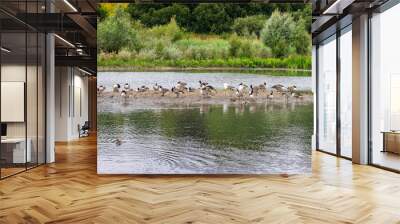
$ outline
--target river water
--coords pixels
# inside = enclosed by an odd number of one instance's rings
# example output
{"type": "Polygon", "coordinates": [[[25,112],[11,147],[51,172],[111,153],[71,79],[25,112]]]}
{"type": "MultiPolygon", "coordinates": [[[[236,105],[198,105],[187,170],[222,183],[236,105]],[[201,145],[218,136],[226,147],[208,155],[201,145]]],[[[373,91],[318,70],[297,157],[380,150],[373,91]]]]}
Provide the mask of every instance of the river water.
{"type": "MultiPolygon", "coordinates": [[[[307,173],[311,171],[311,137],[313,130],[313,104],[308,102],[294,102],[278,103],[264,102],[240,104],[227,101],[223,103],[175,103],[161,105],[148,103],[144,104],[136,103],[114,105],[115,110],[111,110],[99,99],[98,128],[98,173],[103,174],[279,174],[284,173],[288,174],[307,173]],[[130,107],[126,111],[123,107],[130,107]]],[[[172,85],[179,80],[195,85],[199,79],[207,81],[217,86],[224,83],[237,83],[241,82],[252,83],[278,83],[295,85],[303,89],[309,89],[311,85],[311,77],[274,77],[262,75],[229,73],[162,73],[100,73],[98,77],[98,84],[108,86],[114,83],[131,83],[132,86],[149,85],[156,82],[162,85],[172,85]]]]}

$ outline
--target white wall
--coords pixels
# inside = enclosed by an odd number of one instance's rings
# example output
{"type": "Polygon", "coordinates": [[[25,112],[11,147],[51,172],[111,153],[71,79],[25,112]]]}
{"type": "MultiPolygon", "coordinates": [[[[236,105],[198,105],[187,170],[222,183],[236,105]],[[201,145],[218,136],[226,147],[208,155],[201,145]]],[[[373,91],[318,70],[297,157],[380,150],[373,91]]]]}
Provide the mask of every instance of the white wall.
{"type": "Polygon", "coordinates": [[[55,124],[56,128],[55,137],[55,141],[69,141],[79,138],[78,125],[83,125],[88,119],[88,78],[81,72],[75,68],[69,67],[56,67],[56,76],[55,107],[55,124]]]}

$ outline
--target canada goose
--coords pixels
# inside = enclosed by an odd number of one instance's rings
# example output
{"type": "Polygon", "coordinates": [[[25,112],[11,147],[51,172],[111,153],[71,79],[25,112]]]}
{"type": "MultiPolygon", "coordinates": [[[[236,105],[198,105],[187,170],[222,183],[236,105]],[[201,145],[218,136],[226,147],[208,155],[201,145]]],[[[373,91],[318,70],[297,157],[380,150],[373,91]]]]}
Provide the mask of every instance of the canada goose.
{"type": "Polygon", "coordinates": [[[127,92],[126,90],[122,90],[120,95],[122,96],[120,97],[128,97],[127,92]]]}
{"type": "Polygon", "coordinates": [[[297,88],[294,84],[293,86],[289,86],[287,87],[287,91],[291,92],[292,93],[297,90],[295,89],[297,88]]]}
{"type": "Polygon", "coordinates": [[[179,97],[180,94],[184,93],[183,90],[180,90],[175,87],[172,87],[171,92],[175,93],[176,97],[179,97]]]}
{"type": "Polygon", "coordinates": [[[258,90],[262,91],[266,91],[266,88],[267,84],[265,81],[264,83],[259,85],[258,87],[257,85],[258,90]]]}
{"type": "Polygon", "coordinates": [[[129,91],[130,89],[130,85],[127,83],[125,83],[124,86],[125,91],[129,91]]]}
{"type": "Polygon", "coordinates": [[[279,84],[275,84],[277,85],[274,85],[270,88],[277,90],[278,92],[282,92],[286,91],[286,89],[283,85],[279,84]]]}
{"type": "Polygon", "coordinates": [[[155,84],[154,86],[153,84],[153,90],[155,91],[159,91],[159,89],[161,86],[156,83],[155,84]]]}
{"type": "Polygon", "coordinates": [[[239,98],[243,97],[243,91],[239,91],[239,89],[236,89],[235,95],[237,95],[235,96],[239,98]]]}
{"type": "Polygon", "coordinates": [[[248,86],[242,83],[240,83],[237,90],[240,92],[243,92],[248,86]]]}
{"type": "Polygon", "coordinates": [[[143,85],[141,87],[137,88],[137,90],[135,91],[140,92],[147,92],[145,91],[149,90],[149,88],[143,85]]]}
{"type": "Polygon", "coordinates": [[[120,84],[114,84],[113,87],[113,92],[119,92],[120,88],[121,88],[120,84]]]}
{"type": "Polygon", "coordinates": [[[165,92],[166,93],[170,90],[166,88],[164,88],[161,86],[159,86],[158,91],[162,93],[161,94],[162,97],[165,96],[165,92]]]}
{"type": "Polygon", "coordinates": [[[200,87],[204,85],[205,86],[209,85],[208,84],[207,82],[202,82],[200,79],[199,81],[200,87]]]}
{"type": "Polygon", "coordinates": [[[266,97],[269,99],[273,99],[274,98],[273,91],[271,91],[269,95],[266,97]]]}
{"type": "Polygon", "coordinates": [[[106,88],[105,86],[101,85],[97,88],[98,93],[100,94],[104,92],[106,88]]]}
{"type": "Polygon", "coordinates": [[[176,86],[179,90],[181,88],[186,88],[187,84],[187,83],[179,81],[178,81],[176,86]]]}
{"type": "Polygon", "coordinates": [[[254,96],[254,89],[252,85],[250,85],[249,95],[252,99],[254,96]]]}

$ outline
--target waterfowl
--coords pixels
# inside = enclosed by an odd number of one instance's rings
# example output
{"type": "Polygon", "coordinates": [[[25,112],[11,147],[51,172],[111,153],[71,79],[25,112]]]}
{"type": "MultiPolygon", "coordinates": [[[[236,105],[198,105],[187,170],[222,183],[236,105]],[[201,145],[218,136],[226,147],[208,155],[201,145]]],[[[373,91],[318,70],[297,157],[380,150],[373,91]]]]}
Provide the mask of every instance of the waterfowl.
{"type": "Polygon", "coordinates": [[[249,95],[252,99],[254,96],[254,89],[252,85],[250,85],[249,95]]]}
{"type": "Polygon", "coordinates": [[[141,87],[137,88],[137,90],[135,91],[140,92],[147,92],[145,91],[149,90],[149,88],[143,85],[141,87]]]}
{"type": "Polygon", "coordinates": [[[242,83],[240,83],[237,90],[240,92],[243,92],[247,87],[248,89],[248,86],[242,83]]]}
{"type": "Polygon", "coordinates": [[[200,79],[199,81],[200,87],[202,86],[206,86],[209,84],[206,82],[202,82],[200,79]]]}
{"type": "Polygon", "coordinates": [[[239,91],[239,89],[236,89],[235,95],[237,95],[235,96],[239,98],[243,97],[243,91],[239,91]]]}
{"type": "Polygon", "coordinates": [[[187,83],[179,81],[178,81],[176,86],[179,90],[181,88],[186,88],[187,84],[187,83]]]}
{"type": "Polygon", "coordinates": [[[159,91],[159,89],[161,86],[156,83],[155,84],[154,86],[153,84],[153,90],[155,91],[159,91]]]}
{"type": "Polygon", "coordinates": [[[231,85],[227,84],[229,83],[224,83],[224,90],[227,91],[235,91],[235,87],[231,85]]]}
{"type": "Polygon", "coordinates": [[[295,89],[297,88],[294,84],[293,86],[289,86],[287,87],[287,91],[291,92],[292,93],[297,90],[295,89]]]}
{"type": "Polygon", "coordinates": [[[126,90],[122,90],[120,95],[122,96],[120,97],[127,97],[128,95],[127,96],[127,91],[126,90]]]}
{"type": "Polygon", "coordinates": [[[273,91],[271,91],[269,95],[266,97],[269,99],[273,99],[274,98],[273,91]]]}
{"type": "Polygon", "coordinates": [[[127,83],[124,84],[124,89],[127,91],[131,90],[130,89],[130,85],[127,83]]]}
{"type": "Polygon", "coordinates": [[[177,87],[172,87],[171,92],[175,93],[176,97],[179,97],[180,94],[185,93],[183,91],[176,88],[177,87]]]}
{"type": "Polygon", "coordinates": [[[119,92],[120,88],[121,88],[120,84],[114,84],[113,87],[113,92],[119,92]]]}
{"type": "Polygon", "coordinates": [[[165,92],[166,94],[169,90],[170,89],[164,88],[161,86],[159,86],[158,91],[161,92],[161,96],[165,96],[165,92]]]}
{"type": "Polygon", "coordinates": [[[106,88],[105,86],[101,85],[97,88],[98,93],[100,94],[104,92],[106,88]]]}
{"type": "Polygon", "coordinates": [[[265,81],[264,83],[257,86],[258,90],[265,91],[266,91],[266,88],[267,84],[265,81]]]}

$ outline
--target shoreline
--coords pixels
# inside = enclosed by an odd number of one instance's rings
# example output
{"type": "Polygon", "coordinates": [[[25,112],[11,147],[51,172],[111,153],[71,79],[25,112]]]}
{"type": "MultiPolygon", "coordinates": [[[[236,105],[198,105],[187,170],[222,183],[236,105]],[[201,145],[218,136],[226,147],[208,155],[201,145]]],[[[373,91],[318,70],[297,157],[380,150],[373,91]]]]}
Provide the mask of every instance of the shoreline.
{"type": "Polygon", "coordinates": [[[254,97],[250,97],[247,95],[240,98],[236,97],[235,94],[221,91],[207,96],[202,96],[197,91],[194,92],[183,94],[178,97],[174,93],[169,93],[164,96],[158,95],[160,94],[150,92],[146,93],[139,93],[133,92],[126,97],[121,97],[119,93],[105,92],[97,95],[98,101],[100,108],[105,104],[114,105],[122,104],[126,106],[131,105],[154,106],[158,105],[163,107],[166,105],[190,105],[213,104],[225,104],[240,105],[247,104],[268,103],[281,105],[292,104],[307,104],[313,102],[313,94],[308,92],[303,92],[301,98],[297,98],[292,96],[287,96],[276,93],[272,99],[268,97],[268,93],[261,93],[254,97]]]}
{"type": "MultiPolygon", "coordinates": [[[[191,72],[200,72],[204,71],[215,72],[247,72],[251,73],[270,72],[285,72],[294,73],[298,72],[303,73],[309,73],[309,75],[300,75],[306,77],[310,77],[312,70],[306,69],[279,68],[257,68],[235,67],[155,67],[121,66],[116,67],[112,66],[98,66],[98,72],[191,72]]],[[[289,75],[275,75],[278,76],[291,76],[289,75]]]]}

